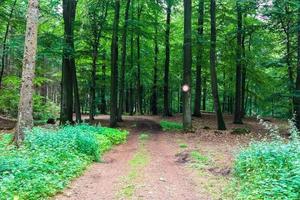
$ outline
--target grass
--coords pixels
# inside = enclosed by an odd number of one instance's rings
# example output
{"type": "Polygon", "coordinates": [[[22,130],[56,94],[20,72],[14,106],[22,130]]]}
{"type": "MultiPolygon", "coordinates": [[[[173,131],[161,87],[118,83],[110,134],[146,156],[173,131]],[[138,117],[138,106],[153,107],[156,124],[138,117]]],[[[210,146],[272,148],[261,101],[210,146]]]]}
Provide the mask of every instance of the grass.
{"type": "Polygon", "coordinates": [[[202,169],[209,164],[209,159],[208,157],[201,154],[200,152],[196,151],[192,151],[190,154],[192,161],[192,166],[193,168],[202,169]]]}
{"type": "Polygon", "coordinates": [[[87,125],[81,125],[77,126],[67,126],[55,131],[48,130],[39,128],[35,128],[26,134],[26,139],[22,147],[17,149],[13,146],[7,146],[11,139],[11,135],[3,135],[0,141],[0,199],[22,199],[26,200],[45,199],[64,189],[68,185],[72,179],[81,175],[85,168],[93,162],[101,160],[101,154],[111,148],[115,144],[125,142],[128,133],[123,131],[99,127],[94,127],[87,125]]]}
{"type": "Polygon", "coordinates": [[[118,198],[123,199],[131,199],[136,191],[136,187],[135,183],[142,175],[142,170],[149,164],[150,160],[150,156],[146,149],[145,148],[145,141],[148,140],[149,136],[148,134],[142,133],[139,138],[140,141],[138,150],[137,151],[133,157],[129,162],[130,170],[127,176],[125,177],[124,177],[122,189],[118,192],[118,198]]]}
{"type": "Polygon", "coordinates": [[[163,131],[182,131],[183,129],[183,127],[182,123],[173,122],[169,121],[162,120],[161,122],[160,120],[160,126],[162,127],[163,131]]]}
{"type": "Polygon", "coordinates": [[[183,143],[179,144],[179,147],[185,149],[183,148],[188,148],[188,145],[183,143]]]}

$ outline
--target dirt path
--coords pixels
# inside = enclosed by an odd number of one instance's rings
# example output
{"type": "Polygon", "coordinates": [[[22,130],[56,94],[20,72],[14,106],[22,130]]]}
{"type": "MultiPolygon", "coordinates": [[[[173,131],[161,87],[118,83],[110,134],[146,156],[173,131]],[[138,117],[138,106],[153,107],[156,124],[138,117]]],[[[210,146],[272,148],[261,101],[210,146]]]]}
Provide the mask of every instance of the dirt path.
{"type": "Polygon", "coordinates": [[[105,155],[104,159],[105,163],[95,164],[89,168],[85,174],[73,182],[70,187],[62,194],[54,198],[58,200],[66,199],[83,200],[122,199],[169,200],[167,199],[189,200],[210,199],[209,197],[202,194],[200,186],[194,181],[190,172],[181,164],[175,162],[175,154],[179,152],[179,147],[175,140],[171,135],[161,132],[158,124],[150,120],[138,120],[133,127],[128,142],[125,144],[117,147],[109,153],[105,155]],[[142,142],[138,135],[147,133],[150,137],[142,142]]]}

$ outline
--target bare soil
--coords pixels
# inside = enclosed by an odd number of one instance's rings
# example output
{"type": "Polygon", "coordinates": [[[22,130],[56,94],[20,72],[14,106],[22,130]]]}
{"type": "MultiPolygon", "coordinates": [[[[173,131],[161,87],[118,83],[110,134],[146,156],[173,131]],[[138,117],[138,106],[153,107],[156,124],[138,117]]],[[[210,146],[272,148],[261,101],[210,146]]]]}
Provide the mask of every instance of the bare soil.
{"type": "MultiPolygon", "coordinates": [[[[167,199],[190,200],[223,199],[222,195],[230,180],[235,153],[238,152],[239,148],[246,145],[253,139],[259,139],[264,136],[264,130],[257,123],[257,119],[246,119],[244,125],[232,125],[230,116],[224,116],[229,130],[220,132],[216,131],[215,118],[212,114],[206,114],[201,118],[197,118],[193,119],[196,132],[184,134],[180,133],[163,132],[159,124],[161,117],[139,116],[124,117],[123,122],[119,123],[120,128],[130,130],[130,136],[127,143],[116,147],[104,156],[104,163],[98,163],[93,165],[87,170],[85,174],[73,182],[68,189],[54,198],[58,200],[63,199],[86,199],[90,200],[111,199],[122,199],[169,200],[167,199]],[[146,166],[139,170],[139,176],[132,181],[129,186],[134,188],[129,196],[120,196],[120,191],[127,187],[124,182],[124,178],[130,176],[130,161],[138,151],[139,147],[139,134],[149,134],[150,137],[144,143],[144,147],[150,159],[146,166]],[[209,158],[209,164],[199,170],[191,167],[189,154],[194,150],[209,158]],[[231,133],[234,128],[248,128],[252,133],[237,135],[231,133]],[[185,144],[187,148],[180,148],[180,144],[185,144]],[[177,161],[182,158],[182,162],[177,161]]],[[[94,123],[104,125],[108,125],[108,116],[99,116],[94,123]]],[[[181,121],[180,115],[165,119],[173,121],[181,121]]]]}

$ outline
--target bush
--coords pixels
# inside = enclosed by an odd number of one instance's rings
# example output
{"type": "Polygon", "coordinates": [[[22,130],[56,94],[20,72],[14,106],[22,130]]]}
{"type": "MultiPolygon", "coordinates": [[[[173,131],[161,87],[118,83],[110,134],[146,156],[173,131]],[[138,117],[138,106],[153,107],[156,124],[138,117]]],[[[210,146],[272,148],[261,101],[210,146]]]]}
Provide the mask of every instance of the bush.
{"type": "Polygon", "coordinates": [[[234,172],[239,188],[238,194],[236,199],[254,199],[252,200],[261,199],[274,199],[279,200],[283,199],[290,200],[300,200],[300,143],[296,135],[297,131],[292,124],[291,133],[293,137],[290,142],[286,142],[277,135],[277,129],[265,122],[263,122],[271,134],[275,139],[269,142],[265,141],[252,143],[249,147],[240,152],[236,159],[234,167],[234,172]]]}
{"type": "Polygon", "coordinates": [[[163,131],[182,131],[183,129],[183,125],[181,123],[166,121],[162,120],[160,123],[161,128],[162,126],[163,131]]]}
{"type": "Polygon", "coordinates": [[[0,199],[24,199],[28,200],[35,199],[44,199],[55,194],[62,189],[74,178],[80,175],[89,164],[100,159],[100,155],[118,141],[114,136],[121,135],[126,138],[127,132],[111,129],[109,131],[113,136],[108,137],[99,133],[104,131],[107,128],[98,128],[86,125],[80,125],[78,126],[66,126],[56,131],[52,131],[39,128],[34,128],[32,132],[28,133],[23,145],[19,150],[7,145],[11,139],[11,135],[4,135],[0,141],[0,199]]]}

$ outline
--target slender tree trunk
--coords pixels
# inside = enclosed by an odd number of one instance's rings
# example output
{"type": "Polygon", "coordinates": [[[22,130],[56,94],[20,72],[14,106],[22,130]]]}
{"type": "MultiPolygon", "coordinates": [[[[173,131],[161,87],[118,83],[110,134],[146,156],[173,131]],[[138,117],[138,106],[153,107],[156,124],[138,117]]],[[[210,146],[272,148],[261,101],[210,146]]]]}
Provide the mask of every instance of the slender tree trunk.
{"type": "Polygon", "coordinates": [[[64,29],[64,34],[65,42],[63,52],[62,80],[62,87],[61,94],[62,92],[61,99],[62,97],[61,104],[61,116],[60,121],[62,125],[68,122],[73,122],[73,103],[74,81],[74,72],[75,68],[74,53],[74,25],[76,9],[76,4],[77,4],[75,0],[63,0],[63,7],[64,29]]]}
{"type": "Polygon", "coordinates": [[[202,106],[202,110],[205,111],[206,111],[206,105],[207,91],[207,80],[206,76],[204,76],[203,81],[203,91],[202,106]]]}
{"type": "Polygon", "coordinates": [[[243,29],[242,22],[242,15],[241,4],[240,0],[238,0],[236,3],[237,17],[237,40],[236,59],[236,88],[235,107],[234,120],[234,124],[242,124],[242,88],[243,90],[242,83],[242,27],[243,29]]]}
{"type": "MultiPolygon", "coordinates": [[[[137,94],[137,113],[142,114],[143,114],[142,103],[143,100],[142,95],[141,75],[141,50],[140,45],[141,47],[140,37],[140,33],[138,33],[137,36],[137,94]]],[[[137,20],[140,21],[141,16],[143,7],[139,1],[138,3],[137,20]]]]}
{"type": "Polygon", "coordinates": [[[151,111],[153,115],[157,115],[158,114],[157,103],[157,91],[158,73],[158,56],[159,52],[158,41],[158,18],[156,14],[155,23],[155,29],[154,44],[155,48],[154,53],[155,53],[154,60],[153,79],[152,95],[151,102],[151,111]]]}
{"type": "Polygon", "coordinates": [[[202,82],[202,66],[203,60],[202,62],[203,56],[203,43],[204,17],[204,0],[199,0],[198,11],[198,27],[197,52],[197,56],[196,75],[196,79],[195,96],[194,115],[194,116],[199,117],[201,117],[201,110],[202,82]]]}
{"type": "Polygon", "coordinates": [[[29,0],[27,15],[27,20],[25,40],[22,77],[22,84],[20,94],[20,99],[18,117],[17,125],[13,140],[18,147],[23,140],[25,136],[24,131],[33,127],[33,100],[34,86],[33,81],[35,74],[35,68],[37,45],[38,23],[39,15],[38,0],[29,0]]]}
{"type": "Polygon", "coordinates": [[[98,52],[98,48],[99,44],[98,41],[98,36],[96,36],[93,46],[93,53],[92,58],[93,56],[92,67],[92,73],[91,77],[92,81],[91,80],[90,95],[90,106],[89,117],[90,121],[93,121],[94,119],[96,107],[96,101],[95,103],[96,93],[96,74],[97,68],[98,52]]]}
{"type": "Polygon", "coordinates": [[[297,27],[297,43],[298,41],[297,48],[297,73],[296,84],[296,88],[294,102],[295,112],[296,114],[295,119],[296,125],[299,131],[300,129],[300,7],[298,7],[298,12],[297,27]]]}
{"type": "Polygon", "coordinates": [[[7,63],[6,62],[6,58],[5,60],[7,53],[7,42],[9,31],[11,24],[12,19],[14,11],[16,6],[17,0],[14,0],[12,7],[10,11],[9,17],[8,20],[6,27],[5,33],[3,41],[2,54],[1,63],[0,80],[0,90],[2,86],[2,81],[4,73],[4,70],[7,63]]]}
{"type": "Polygon", "coordinates": [[[211,81],[212,93],[214,101],[214,108],[217,115],[218,129],[221,130],[226,130],[226,128],[221,109],[219,99],[218,88],[218,84],[216,68],[216,40],[217,36],[216,29],[216,1],[214,0],[210,0],[210,4],[211,24],[211,39],[210,58],[210,65],[211,77],[211,81]]]}
{"type": "Polygon", "coordinates": [[[172,2],[171,4],[170,0],[167,0],[167,14],[166,25],[165,42],[166,48],[165,52],[166,56],[165,60],[164,79],[164,110],[163,115],[166,116],[171,116],[170,107],[169,109],[170,104],[169,99],[170,101],[169,94],[169,76],[170,58],[170,32],[171,16],[172,2]]]}
{"type": "Polygon", "coordinates": [[[126,66],[126,62],[127,38],[127,32],[129,15],[129,11],[131,0],[127,0],[127,2],[125,12],[125,20],[123,29],[122,44],[122,52],[121,69],[121,73],[120,86],[119,101],[118,120],[118,121],[122,121],[123,108],[125,92],[125,80],[126,66]]]}
{"type": "Polygon", "coordinates": [[[74,109],[76,116],[76,123],[80,123],[82,122],[81,115],[80,102],[79,91],[78,84],[77,75],[76,71],[75,58],[72,58],[72,61],[73,65],[72,63],[73,69],[72,71],[73,75],[73,81],[74,87],[73,85],[74,93],[74,109]]]}
{"type": "Polygon", "coordinates": [[[120,8],[120,0],[115,0],[115,13],[113,27],[113,32],[111,50],[111,98],[110,119],[110,126],[112,127],[116,127],[117,125],[118,105],[118,36],[119,28],[120,8]]]}
{"type": "Polygon", "coordinates": [[[103,60],[102,67],[102,77],[101,82],[102,82],[100,87],[101,89],[101,98],[100,113],[102,114],[106,114],[106,101],[105,97],[106,91],[106,52],[104,51],[102,55],[102,62],[103,60]]]}
{"type": "MultiPolygon", "coordinates": [[[[246,99],[247,101],[246,94],[247,89],[246,87],[247,71],[246,55],[245,40],[245,33],[243,33],[242,42],[242,60],[243,58],[242,64],[243,62],[242,69],[242,103],[241,107],[242,111],[242,118],[244,118],[246,114],[246,99]]],[[[249,45],[249,52],[250,50],[250,44],[249,45]]],[[[248,42],[250,43],[250,41],[248,42]]]]}
{"type": "Polygon", "coordinates": [[[192,129],[191,105],[191,78],[192,56],[192,5],[192,1],[190,0],[184,0],[184,52],[183,81],[183,126],[185,131],[188,131],[192,129]]]}

